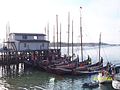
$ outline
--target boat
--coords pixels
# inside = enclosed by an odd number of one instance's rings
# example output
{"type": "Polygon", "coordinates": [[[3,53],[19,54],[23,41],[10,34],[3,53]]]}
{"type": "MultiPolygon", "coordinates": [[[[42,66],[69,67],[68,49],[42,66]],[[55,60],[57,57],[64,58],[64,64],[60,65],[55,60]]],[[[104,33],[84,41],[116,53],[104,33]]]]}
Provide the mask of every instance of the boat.
{"type": "Polygon", "coordinates": [[[115,89],[120,90],[120,73],[119,73],[115,75],[112,81],[112,87],[115,89]]]}
{"type": "MultiPolygon", "coordinates": [[[[83,67],[82,69],[82,67],[78,69],[74,69],[73,72],[74,75],[89,75],[98,74],[99,72],[99,70],[98,69],[94,69],[93,71],[93,69],[89,69],[89,67],[87,68],[88,67],[83,67]]],[[[98,66],[93,66],[94,68],[98,66]]],[[[102,67],[101,68],[102,70],[102,67]]]]}
{"type": "MultiPolygon", "coordinates": [[[[91,64],[91,61],[89,65],[85,65],[83,66],[82,64],[78,65],[78,67],[76,68],[73,71],[75,75],[80,75],[83,74],[84,75],[84,74],[95,74],[98,73],[98,70],[102,69],[103,68],[103,58],[100,56],[100,45],[101,45],[101,33],[100,33],[100,38],[99,38],[99,61],[97,63],[91,64]]],[[[82,42],[81,42],[81,57],[82,57],[82,61],[83,61],[82,42]]],[[[81,26],[81,23],[80,23],[80,32],[81,32],[81,36],[82,36],[82,26],[81,26]]],[[[91,58],[89,57],[89,55],[88,55],[88,59],[90,59],[91,60],[91,58]]],[[[81,16],[80,16],[80,22],[81,22],[81,16]]],[[[81,37],[81,38],[83,38],[81,37]]],[[[81,40],[82,41],[82,39],[81,40]]]]}
{"type": "MultiPolygon", "coordinates": [[[[109,83],[113,82],[112,81],[111,67],[111,63],[108,62],[106,66],[101,69],[99,69],[100,72],[98,74],[97,79],[100,84],[109,83]]],[[[101,58],[102,58],[100,54],[101,46],[101,34],[100,32],[99,43],[99,61],[100,59],[101,58]]]]}
{"type": "Polygon", "coordinates": [[[115,65],[115,74],[112,81],[112,87],[117,90],[120,90],[120,65],[115,65]]]}
{"type": "Polygon", "coordinates": [[[59,67],[70,69],[74,69],[79,66],[83,67],[82,66],[90,65],[91,63],[90,64],[91,60],[89,59],[79,62],[79,58],[77,58],[72,61],[66,62],[68,63],[58,64],[54,66],[59,67]]]}
{"type": "MultiPolygon", "coordinates": [[[[48,71],[51,72],[58,74],[58,73],[63,74],[68,74],[66,73],[73,74],[73,69],[74,69],[79,66],[81,66],[90,65],[91,63],[91,59],[88,58],[87,60],[83,60],[83,57],[81,62],[80,60],[79,62],[79,56],[76,57],[78,58],[73,59],[73,56],[72,58],[72,60],[67,61],[69,60],[65,60],[62,62],[57,64],[53,64],[49,66],[48,67],[48,71]]],[[[70,18],[70,13],[68,13],[68,57],[69,55],[69,32],[70,28],[69,30],[70,22],[69,23],[70,19],[69,21],[70,18]]],[[[72,46],[73,44],[73,20],[72,22],[72,46]]],[[[72,55],[73,55],[73,45],[72,47],[72,55]]],[[[81,51],[82,49],[82,44],[81,46],[81,51]]],[[[82,51],[81,52],[83,55],[82,51]]]]}
{"type": "Polygon", "coordinates": [[[98,77],[97,78],[100,84],[109,83],[113,83],[114,87],[116,85],[114,83],[118,82],[120,79],[120,75],[119,77],[120,74],[118,74],[120,71],[120,66],[115,65],[117,66],[111,64],[111,63],[108,62],[105,68],[99,72],[98,77]]]}
{"type": "Polygon", "coordinates": [[[99,83],[97,82],[87,82],[89,83],[85,83],[81,86],[84,88],[95,88],[99,87],[99,83]]]}
{"type": "Polygon", "coordinates": [[[84,71],[80,70],[76,70],[74,71],[73,69],[73,75],[93,75],[98,73],[100,71],[92,71],[86,70],[84,71]]]}
{"type": "Polygon", "coordinates": [[[60,67],[48,66],[46,70],[47,72],[56,74],[61,75],[66,75],[66,74],[70,75],[72,73],[72,69],[69,69],[60,67]]]}
{"type": "Polygon", "coordinates": [[[86,65],[82,66],[80,64],[80,66],[75,69],[77,70],[83,70],[83,71],[87,70],[91,71],[98,70],[102,68],[103,68],[103,60],[101,60],[96,63],[86,65]]]}
{"type": "Polygon", "coordinates": [[[103,70],[99,72],[97,78],[97,79],[100,84],[111,83],[113,78],[112,79],[112,74],[111,76],[107,70],[103,70]]]}

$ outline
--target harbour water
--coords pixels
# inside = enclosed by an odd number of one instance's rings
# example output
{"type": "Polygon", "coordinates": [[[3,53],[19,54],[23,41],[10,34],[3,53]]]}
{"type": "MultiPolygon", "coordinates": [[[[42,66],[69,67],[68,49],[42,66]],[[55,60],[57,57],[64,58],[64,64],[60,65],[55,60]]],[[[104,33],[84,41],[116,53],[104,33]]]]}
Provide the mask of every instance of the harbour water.
{"type": "MultiPolygon", "coordinates": [[[[65,76],[61,76],[49,73],[48,73],[31,68],[24,68],[24,65],[22,64],[17,65],[5,66],[3,67],[2,65],[0,68],[0,90],[114,90],[111,85],[111,84],[104,85],[100,85],[99,87],[91,89],[89,88],[82,88],[82,84],[86,82],[94,81],[96,75],[89,76],[91,75],[83,76],[68,76],[70,75],[65,76]]],[[[106,64],[107,61],[109,61],[114,64],[119,63],[120,63],[120,54],[119,56],[120,50],[120,46],[103,46],[101,50],[101,56],[102,56],[104,60],[104,64],[106,64]]],[[[84,58],[87,58],[88,54],[92,59],[93,64],[94,63],[98,61],[98,47],[84,47],[84,58]]],[[[74,49],[74,53],[79,55],[80,54],[79,47],[75,47],[74,49]]],[[[66,53],[67,53],[67,49],[68,48],[64,47],[62,49],[62,55],[66,53]]],[[[70,49],[70,53],[71,55],[71,51],[70,49]]]]}

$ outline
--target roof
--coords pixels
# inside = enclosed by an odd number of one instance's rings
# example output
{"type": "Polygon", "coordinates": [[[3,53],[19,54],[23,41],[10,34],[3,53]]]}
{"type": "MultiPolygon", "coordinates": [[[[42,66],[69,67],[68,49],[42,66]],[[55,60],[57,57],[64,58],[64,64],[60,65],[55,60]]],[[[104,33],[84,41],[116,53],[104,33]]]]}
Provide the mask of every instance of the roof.
{"type": "Polygon", "coordinates": [[[19,35],[23,35],[36,36],[47,36],[45,34],[35,33],[10,33],[10,36],[12,34],[19,35]]]}
{"type": "Polygon", "coordinates": [[[49,41],[45,40],[18,40],[16,41],[25,42],[48,42],[49,44],[49,41]]]}

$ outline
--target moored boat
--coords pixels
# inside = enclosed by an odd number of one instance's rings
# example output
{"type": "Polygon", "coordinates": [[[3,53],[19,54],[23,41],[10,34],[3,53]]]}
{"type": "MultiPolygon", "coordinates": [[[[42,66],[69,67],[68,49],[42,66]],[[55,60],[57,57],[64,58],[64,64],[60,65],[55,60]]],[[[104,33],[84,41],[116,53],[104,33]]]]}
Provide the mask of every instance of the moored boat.
{"type": "Polygon", "coordinates": [[[83,71],[79,70],[74,71],[73,69],[73,75],[91,75],[99,73],[97,72],[99,71],[91,71],[87,70],[83,71]]]}
{"type": "Polygon", "coordinates": [[[120,65],[115,65],[115,74],[112,81],[112,87],[117,90],[120,90],[120,65]]]}
{"type": "Polygon", "coordinates": [[[60,75],[64,75],[69,74],[69,76],[72,72],[72,69],[68,69],[59,67],[48,66],[46,70],[47,72],[56,74],[60,75]]]}
{"type": "Polygon", "coordinates": [[[115,89],[120,90],[120,73],[115,75],[113,80],[112,81],[112,87],[115,89]]]}
{"type": "Polygon", "coordinates": [[[100,71],[97,77],[97,79],[100,84],[111,83],[113,78],[112,79],[112,75],[110,75],[108,71],[104,70],[100,71]]]}

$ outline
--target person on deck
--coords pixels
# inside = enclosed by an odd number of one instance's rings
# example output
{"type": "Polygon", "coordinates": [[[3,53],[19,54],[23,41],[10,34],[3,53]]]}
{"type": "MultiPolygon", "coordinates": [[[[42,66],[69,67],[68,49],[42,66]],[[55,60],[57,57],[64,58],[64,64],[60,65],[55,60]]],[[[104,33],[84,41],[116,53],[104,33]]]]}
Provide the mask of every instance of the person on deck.
{"type": "Polygon", "coordinates": [[[88,54],[88,59],[86,60],[89,60],[88,64],[91,64],[91,59],[89,55],[88,54]]]}
{"type": "Polygon", "coordinates": [[[103,63],[103,57],[101,57],[101,63],[103,63]]]}

